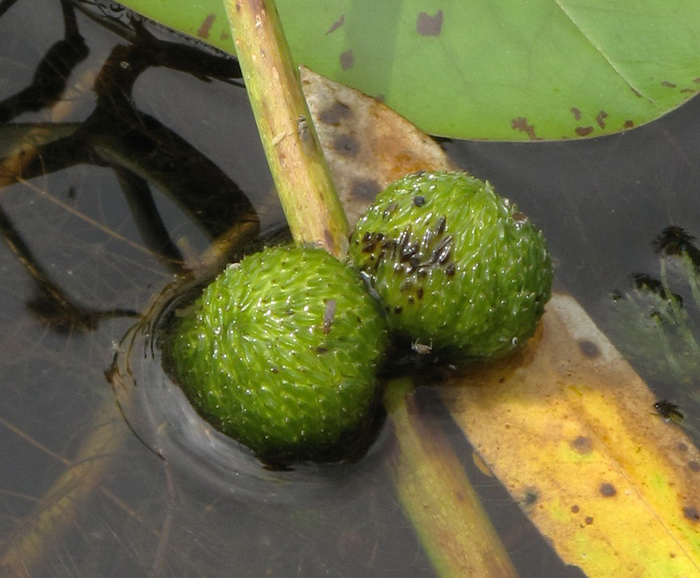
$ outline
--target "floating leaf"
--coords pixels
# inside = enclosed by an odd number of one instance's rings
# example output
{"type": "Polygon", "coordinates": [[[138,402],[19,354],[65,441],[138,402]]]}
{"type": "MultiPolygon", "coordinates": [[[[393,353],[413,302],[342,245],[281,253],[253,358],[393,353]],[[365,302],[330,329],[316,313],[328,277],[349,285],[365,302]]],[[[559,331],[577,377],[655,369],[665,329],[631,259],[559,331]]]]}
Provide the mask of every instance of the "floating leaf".
{"type": "Polygon", "coordinates": [[[565,562],[579,566],[590,576],[696,576],[700,567],[700,481],[697,474],[700,453],[679,427],[665,421],[654,410],[654,395],[571,296],[555,295],[548,305],[539,339],[528,344],[518,358],[478,374],[455,379],[452,386],[443,390],[443,398],[455,420],[477,450],[565,562]]]}
{"type": "MultiPolygon", "coordinates": [[[[412,0],[377,3],[364,0],[278,0],[279,9],[295,61],[332,79],[379,98],[428,133],[458,138],[508,140],[583,138],[617,132],[653,120],[683,103],[700,89],[700,36],[694,23],[700,22],[700,4],[689,0],[676,1],[672,10],[660,0],[641,0],[631,9],[623,0],[537,0],[526,3],[510,0],[460,2],[448,5],[432,0],[412,0]]],[[[129,0],[123,3],[151,18],[226,51],[234,51],[221,0],[196,1],[129,0]]]]}

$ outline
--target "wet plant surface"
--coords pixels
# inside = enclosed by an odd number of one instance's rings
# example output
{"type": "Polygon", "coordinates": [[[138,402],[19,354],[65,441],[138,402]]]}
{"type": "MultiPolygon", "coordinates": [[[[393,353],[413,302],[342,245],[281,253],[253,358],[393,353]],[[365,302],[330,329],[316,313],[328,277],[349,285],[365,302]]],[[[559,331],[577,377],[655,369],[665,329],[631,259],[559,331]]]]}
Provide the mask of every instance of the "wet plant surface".
{"type": "MultiPolygon", "coordinates": [[[[360,462],[271,473],[245,458],[239,468],[248,478],[243,484],[208,468],[188,447],[169,462],[118,413],[110,378],[125,335],[176,276],[190,271],[195,256],[216,241],[213,263],[228,258],[257,232],[269,233],[282,223],[235,61],[200,49],[149,25],[132,24],[113,6],[121,20],[98,21],[98,10],[78,11],[69,1],[0,2],[0,50],[3,72],[0,82],[0,230],[4,242],[0,252],[0,373],[4,394],[0,415],[0,449],[5,467],[0,471],[1,543],[6,564],[23,540],[37,544],[25,552],[34,576],[433,576],[433,571],[397,501],[382,460],[390,449],[384,434],[360,462]],[[47,493],[58,478],[73,473],[91,481],[85,494],[65,501],[66,492],[47,493]],[[62,529],[53,524],[55,508],[69,513],[62,529]],[[91,457],[79,453],[86,439],[96,439],[91,457]]],[[[697,428],[698,302],[698,176],[700,102],[693,101],[659,121],[622,135],[582,142],[522,144],[453,142],[446,145],[461,166],[493,184],[545,231],[556,266],[557,283],[580,301],[656,391],[665,413],[684,416],[668,427],[697,428]]],[[[441,406],[427,389],[418,397],[431,421],[445,425],[522,576],[579,575],[561,565],[498,483],[472,465],[470,447],[451,427],[441,406]]],[[[649,420],[668,417],[649,407],[649,420]]]]}

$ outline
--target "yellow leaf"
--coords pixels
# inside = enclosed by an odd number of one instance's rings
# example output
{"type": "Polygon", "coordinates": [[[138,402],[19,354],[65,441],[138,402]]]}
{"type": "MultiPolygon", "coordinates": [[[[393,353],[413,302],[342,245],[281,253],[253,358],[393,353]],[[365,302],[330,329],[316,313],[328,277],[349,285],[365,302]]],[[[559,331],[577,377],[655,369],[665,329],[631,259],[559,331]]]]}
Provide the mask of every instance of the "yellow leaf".
{"type": "Polygon", "coordinates": [[[654,395],[572,297],[556,294],[549,304],[538,333],[515,357],[477,372],[455,378],[440,392],[449,410],[471,443],[565,562],[579,566],[591,577],[662,577],[700,576],[700,452],[678,427],[663,420],[653,411],[654,395]]]}

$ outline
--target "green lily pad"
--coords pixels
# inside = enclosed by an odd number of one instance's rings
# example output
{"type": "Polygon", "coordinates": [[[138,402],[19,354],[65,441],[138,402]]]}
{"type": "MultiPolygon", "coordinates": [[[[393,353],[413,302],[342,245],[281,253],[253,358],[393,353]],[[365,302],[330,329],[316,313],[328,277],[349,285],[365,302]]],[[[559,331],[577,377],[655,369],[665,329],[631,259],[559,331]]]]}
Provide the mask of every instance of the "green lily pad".
{"type": "MultiPolygon", "coordinates": [[[[660,0],[639,0],[632,6],[624,0],[477,0],[445,3],[434,0],[278,0],[278,7],[295,61],[330,78],[380,98],[427,133],[456,138],[504,140],[568,139],[599,136],[624,130],[650,121],[676,108],[700,89],[700,2],[679,0],[672,7],[660,0]]],[[[126,0],[124,4],[166,25],[232,53],[233,48],[222,0],[126,0]]]]}

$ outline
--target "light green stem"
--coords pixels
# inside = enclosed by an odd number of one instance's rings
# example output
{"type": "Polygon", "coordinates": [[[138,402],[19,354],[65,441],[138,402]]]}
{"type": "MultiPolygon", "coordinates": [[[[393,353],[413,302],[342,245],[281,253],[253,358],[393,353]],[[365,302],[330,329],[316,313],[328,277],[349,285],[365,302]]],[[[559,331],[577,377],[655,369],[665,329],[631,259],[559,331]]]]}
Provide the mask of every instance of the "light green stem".
{"type": "Polygon", "coordinates": [[[318,140],[302,90],[297,71],[293,64],[273,0],[224,0],[234,36],[235,46],[263,146],[292,235],[296,243],[321,246],[338,258],[345,257],[350,229],[345,213],[335,191],[329,169],[318,140]]]}

